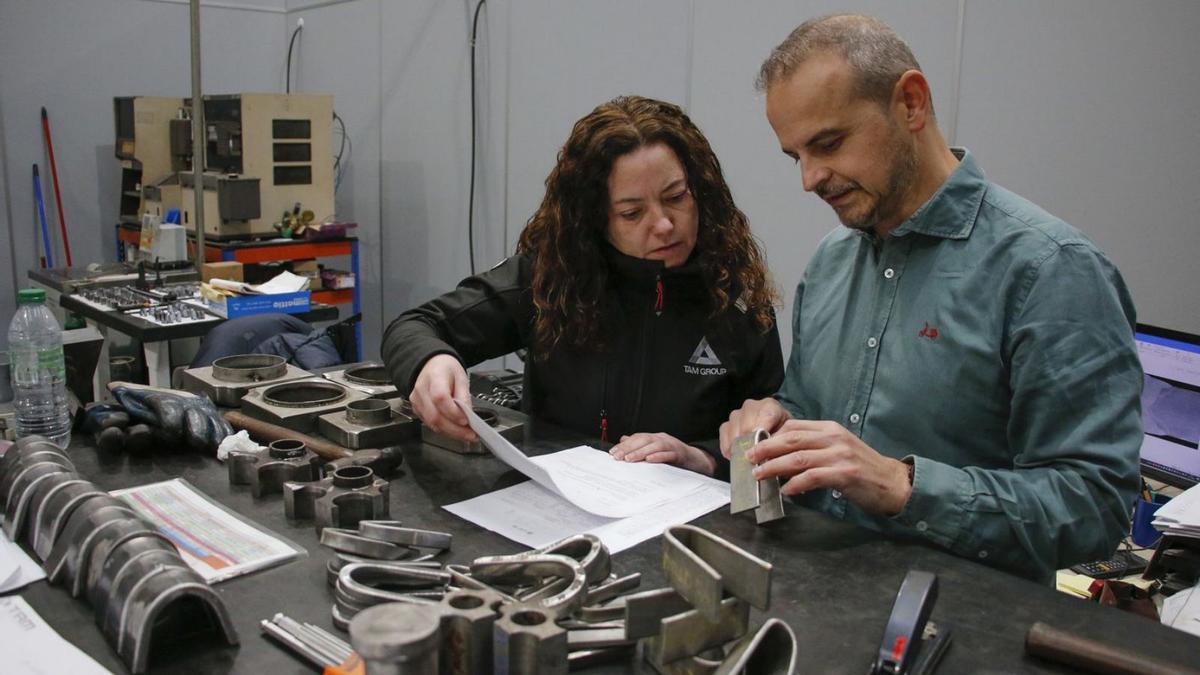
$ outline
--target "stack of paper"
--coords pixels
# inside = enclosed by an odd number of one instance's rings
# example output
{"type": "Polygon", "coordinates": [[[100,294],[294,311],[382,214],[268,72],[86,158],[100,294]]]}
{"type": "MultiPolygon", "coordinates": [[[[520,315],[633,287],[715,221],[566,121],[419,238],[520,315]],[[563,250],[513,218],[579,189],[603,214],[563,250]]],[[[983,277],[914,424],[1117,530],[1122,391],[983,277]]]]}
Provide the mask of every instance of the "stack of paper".
{"type": "Polygon", "coordinates": [[[1156,511],[1152,526],[1166,534],[1181,536],[1200,537],[1200,484],[1190,488],[1171,500],[1156,511]]]}
{"type": "Polygon", "coordinates": [[[0,593],[6,593],[42,579],[46,576],[41,567],[16,544],[11,541],[4,533],[0,531],[0,593]]]}
{"type": "Polygon", "coordinates": [[[574,534],[587,532],[598,535],[613,553],[660,534],[667,526],[688,522],[730,502],[729,484],[666,464],[625,463],[602,451],[582,446],[534,458],[527,457],[465,406],[471,425],[486,446],[503,461],[530,477],[532,481],[445,507],[452,513],[528,546],[537,547],[574,534]]]}

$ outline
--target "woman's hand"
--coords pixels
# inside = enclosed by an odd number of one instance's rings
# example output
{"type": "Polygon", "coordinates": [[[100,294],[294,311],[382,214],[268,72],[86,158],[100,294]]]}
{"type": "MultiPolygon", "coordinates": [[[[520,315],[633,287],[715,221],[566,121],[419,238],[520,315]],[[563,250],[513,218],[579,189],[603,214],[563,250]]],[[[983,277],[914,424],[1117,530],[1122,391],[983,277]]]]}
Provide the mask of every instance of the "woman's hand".
{"type": "Polygon", "coordinates": [[[453,438],[465,441],[476,441],[478,436],[470,428],[465,414],[455,401],[471,406],[471,399],[468,376],[460,361],[448,354],[438,354],[428,360],[419,373],[409,398],[414,412],[426,426],[437,432],[453,438]]]}
{"type": "Polygon", "coordinates": [[[713,475],[716,469],[716,461],[707,453],[695,447],[686,444],[670,435],[663,433],[637,433],[623,437],[609,452],[615,459],[628,462],[644,461],[654,463],[667,463],[707,475],[713,475]]]}

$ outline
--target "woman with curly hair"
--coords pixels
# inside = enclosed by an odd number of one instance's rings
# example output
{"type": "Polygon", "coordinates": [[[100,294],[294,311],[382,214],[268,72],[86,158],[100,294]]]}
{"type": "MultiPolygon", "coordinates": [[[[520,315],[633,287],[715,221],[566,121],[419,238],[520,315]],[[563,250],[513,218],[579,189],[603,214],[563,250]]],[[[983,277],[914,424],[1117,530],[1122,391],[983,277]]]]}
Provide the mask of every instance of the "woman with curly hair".
{"type": "Polygon", "coordinates": [[[715,155],[705,137],[678,106],[642,97],[623,96],[601,105],[576,123],[546,182],[546,197],[521,234],[516,254],[490,270],[462,281],[457,289],[397,317],[386,330],[381,351],[393,381],[408,394],[414,410],[428,427],[466,441],[475,437],[455,402],[471,398],[465,367],[526,347],[527,351],[522,408],[534,417],[617,444],[609,452],[624,461],[666,462],[710,475],[725,471],[715,440],[720,426],[743,401],[772,395],[782,381],[783,361],[772,306],[776,298],[746,217],[735,205],[715,155]]]}

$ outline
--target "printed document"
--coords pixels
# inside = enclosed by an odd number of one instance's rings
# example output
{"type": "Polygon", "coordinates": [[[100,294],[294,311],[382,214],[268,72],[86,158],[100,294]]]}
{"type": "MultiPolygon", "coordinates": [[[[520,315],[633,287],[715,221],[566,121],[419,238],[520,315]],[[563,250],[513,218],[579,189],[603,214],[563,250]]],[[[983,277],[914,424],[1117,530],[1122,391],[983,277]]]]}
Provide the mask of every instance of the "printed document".
{"type": "Polygon", "coordinates": [[[18,596],[0,597],[0,653],[3,657],[4,672],[26,675],[57,675],[63,673],[74,675],[108,675],[109,671],[101,666],[85,653],[63,638],[47,624],[25,600],[18,596]]]}

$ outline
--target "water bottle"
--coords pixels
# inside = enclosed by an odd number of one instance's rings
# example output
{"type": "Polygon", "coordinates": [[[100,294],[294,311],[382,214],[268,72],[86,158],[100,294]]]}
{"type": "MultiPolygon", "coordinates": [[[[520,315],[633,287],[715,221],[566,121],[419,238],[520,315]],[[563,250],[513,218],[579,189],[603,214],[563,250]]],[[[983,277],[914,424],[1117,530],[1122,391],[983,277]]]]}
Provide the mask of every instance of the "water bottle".
{"type": "Polygon", "coordinates": [[[61,327],[45,303],[45,290],[28,287],[18,292],[18,309],[9,327],[8,339],[11,358],[11,371],[16,417],[17,436],[42,435],[60,448],[66,448],[70,439],[70,414],[66,391],[66,374],[61,327]]]}

